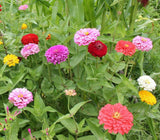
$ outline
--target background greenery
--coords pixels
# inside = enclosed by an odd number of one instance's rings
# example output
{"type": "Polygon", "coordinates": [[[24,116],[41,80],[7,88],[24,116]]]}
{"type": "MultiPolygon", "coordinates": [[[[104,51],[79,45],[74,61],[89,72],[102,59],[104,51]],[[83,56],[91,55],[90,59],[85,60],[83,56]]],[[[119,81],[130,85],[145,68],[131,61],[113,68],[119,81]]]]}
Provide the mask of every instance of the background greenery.
{"type": "Polygon", "coordinates": [[[34,94],[34,101],[21,111],[23,112],[13,121],[9,123],[8,131],[0,131],[1,139],[30,139],[27,129],[31,128],[33,137],[34,136],[38,139],[72,140],[76,139],[81,140],[114,140],[123,140],[127,139],[132,140],[153,140],[158,140],[160,137],[160,114],[159,110],[160,90],[160,62],[160,51],[159,47],[160,41],[160,29],[159,25],[160,21],[159,0],[150,1],[149,5],[145,7],[135,0],[21,0],[2,0],[0,4],[2,5],[2,9],[0,17],[1,22],[0,25],[1,39],[4,45],[0,45],[0,64],[1,68],[0,75],[0,117],[0,122],[5,124],[4,118],[6,117],[6,106],[9,106],[11,112],[13,113],[18,109],[8,102],[8,94],[15,88],[20,88],[25,87],[34,94]],[[118,102],[127,106],[129,110],[134,116],[134,125],[129,133],[123,136],[119,134],[110,134],[101,127],[97,118],[100,108],[108,103],[113,104],[118,102]],[[79,46],[74,43],[73,37],[77,30],[88,27],[92,28],[96,28],[100,30],[101,36],[97,38],[108,46],[108,54],[101,59],[95,58],[87,52],[87,46],[79,46]],[[8,54],[14,54],[22,58],[20,51],[23,46],[21,43],[22,36],[28,33],[38,34],[40,51],[39,53],[28,57],[26,61],[23,57],[19,64],[14,67],[5,67],[3,64],[3,58],[8,54]],[[137,35],[148,37],[153,41],[153,50],[144,53],[137,51],[135,55],[131,57],[126,57],[114,50],[117,41],[122,40],[127,40],[131,41],[137,35]],[[138,94],[138,90],[137,78],[144,74],[150,75],[158,84],[154,93],[157,99],[157,104],[152,107],[140,101],[138,94]],[[60,64],[62,77],[60,75],[58,69],[58,65],[48,64],[44,55],[48,48],[58,44],[66,45],[70,53],[68,60],[60,64]],[[69,99],[64,93],[64,89],[75,89],[78,95],[69,99]],[[29,8],[24,11],[19,11],[18,7],[23,4],[28,4],[29,8]],[[28,27],[26,30],[21,30],[22,23],[26,23],[28,27]],[[49,33],[51,36],[50,40],[45,39],[49,33]],[[49,136],[46,135],[46,128],[49,128],[49,136]],[[70,107],[69,111],[67,106],[68,102],[70,107]]]}

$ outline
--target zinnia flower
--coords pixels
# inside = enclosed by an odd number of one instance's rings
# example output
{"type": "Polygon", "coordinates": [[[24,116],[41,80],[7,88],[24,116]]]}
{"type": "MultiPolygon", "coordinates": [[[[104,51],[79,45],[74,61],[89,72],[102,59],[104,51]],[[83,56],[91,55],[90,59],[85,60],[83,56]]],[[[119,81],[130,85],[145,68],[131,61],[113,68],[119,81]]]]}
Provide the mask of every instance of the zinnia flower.
{"type": "Polygon", "coordinates": [[[93,42],[98,39],[96,38],[101,35],[100,34],[99,30],[98,30],[95,28],[83,28],[85,29],[80,29],[79,32],[78,30],[74,36],[74,42],[80,46],[83,45],[89,45],[89,43],[93,42]]]}
{"type": "Polygon", "coordinates": [[[3,43],[4,42],[0,41],[0,45],[3,45],[3,43]]]}
{"type": "Polygon", "coordinates": [[[133,117],[132,113],[128,111],[127,107],[122,105],[119,103],[113,105],[109,104],[108,104],[101,108],[101,111],[100,109],[98,119],[100,120],[99,122],[100,124],[104,124],[104,128],[105,130],[108,129],[108,132],[111,133],[112,133],[112,132],[116,134],[118,133],[122,134],[122,135],[126,133],[127,134],[129,132],[133,125],[133,117]]]}
{"type": "Polygon", "coordinates": [[[138,0],[140,3],[141,1],[141,3],[144,7],[148,5],[149,1],[150,0],[138,0]]]}
{"type": "Polygon", "coordinates": [[[76,94],[75,90],[71,89],[67,90],[64,91],[66,95],[71,96],[75,96],[77,93],[76,94]]]}
{"type": "Polygon", "coordinates": [[[38,44],[39,40],[38,41],[38,36],[35,34],[26,34],[28,35],[24,35],[21,40],[22,44],[26,45],[30,43],[33,43],[38,44]]]}
{"type": "Polygon", "coordinates": [[[27,26],[24,22],[21,27],[22,30],[27,29],[27,26]]]}
{"type": "Polygon", "coordinates": [[[23,49],[22,47],[21,54],[25,59],[27,59],[28,56],[38,53],[40,51],[38,45],[33,43],[28,43],[30,44],[25,45],[23,49]]]}
{"type": "Polygon", "coordinates": [[[68,59],[69,52],[68,48],[66,46],[60,45],[55,45],[57,46],[53,46],[48,49],[45,54],[46,57],[48,62],[50,62],[54,64],[55,65],[58,63],[59,64],[64,61],[66,61],[67,57],[68,59]]]}
{"type": "Polygon", "coordinates": [[[125,54],[123,55],[127,55],[131,56],[135,53],[136,49],[135,45],[133,44],[132,43],[132,42],[120,40],[120,42],[119,40],[115,48],[116,51],[125,54]]]}
{"type": "Polygon", "coordinates": [[[143,51],[147,51],[151,50],[153,46],[152,47],[152,42],[149,38],[145,38],[140,36],[136,36],[133,40],[132,42],[136,47],[137,49],[143,51]]]}
{"type": "Polygon", "coordinates": [[[19,63],[19,60],[17,56],[12,54],[7,54],[9,55],[5,56],[3,60],[4,64],[7,64],[9,67],[14,66],[16,66],[14,65],[19,63]]]}
{"type": "Polygon", "coordinates": [[[2,11],[1,7],[2,7],[0,4],[0,11],[2,11]]]}
{"type": "Polygon", "coordinates": [[[139,86],[145,90],[151,91],[155,89],[156,85],[155,81],[149,76],[145,75],[141,76],[140,76],[137,81],[138,81],[139,86]]]}
{"type": "Polygon", "coordinates": [[[88,52],[93,56],[97,57],[101,57],[105,55],[106,55],[107,51],[107,46],[100,41],[99,40],[94,42],[93,42],[89,44],[88,48],[88,52]]]}
{"type": "Polygon", "coordinates": [[[51,34],[48,34],[47,38],[46,36],[46,40],[52,39],[51,38],[51,34]]]}
{"type": "Polygon", "coordinates": [[[28,7],[28,5],[21,5],[20,7],[19,5],[19,10],[26,10],[28,7]]]}
{"type": "Polygon", "coordinates": [[[29,104],[32,100],[33,102],[33,97],[32,93],[25,88],[18,88],[14,89],[9,95],[9,98],[8,98],[10,102],[14,104],[15,107],[16,105],[19,109],[27,106],[27,104],[29,104]]]}
{"type": "Polygon", "coordinates": [[[145,102],[150,105],[153,105],[157,103],[155,96],[150,92],[149,91],[141,90],[140,92],[139,90],[139,95],[141,99],[142,102],[145,102]]]}

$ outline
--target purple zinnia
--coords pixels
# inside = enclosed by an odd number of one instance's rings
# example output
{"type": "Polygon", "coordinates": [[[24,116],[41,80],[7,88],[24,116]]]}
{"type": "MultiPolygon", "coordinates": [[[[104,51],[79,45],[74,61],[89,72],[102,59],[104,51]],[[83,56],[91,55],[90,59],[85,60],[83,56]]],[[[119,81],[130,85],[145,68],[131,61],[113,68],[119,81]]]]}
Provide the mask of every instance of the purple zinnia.
{"type": "Polygon", "coordinates": [[[57,46],[53,46],[48,49],[45,54],[46,57],[48,62],[50,62],[54,64],[55,65],[58,63],[59,64],[64,61],[66,61],[67,57],[68,59],[69,52],[68,48],[66,46],[62,45],[55,45],[57,46]]]}
{"type": "Polygon", "coordinates": [[[33,102],[33,97],[32,93],[25,88],[18,88],[14,89],[9,95],[9,98],[8,98],[11,103],[12,103],[19,108],[19,109],[27,106],[27,104],[29,104],[32,100],[33,102]]]}
{"type": "Polygon", "coordinates": [[[149,38],[145,38],[140,36],[136,36],[133,40],[132,42],[136,47],[137,49],[143,51],[147,51],[151,50],[153,46],[152,47],[152,42],[149,38]]]}
{"type": "Polygon", "coordinates": [[[85,29],[80,29],[79,32],[78,30],[74,36],[74,42],[80,46],[83,45],[88,45],[92,42],[95,42],[96,41],[98,36],[100,36],[100,34],[99,30],[98,30],[95,28],[83,28],[85,29]]]}

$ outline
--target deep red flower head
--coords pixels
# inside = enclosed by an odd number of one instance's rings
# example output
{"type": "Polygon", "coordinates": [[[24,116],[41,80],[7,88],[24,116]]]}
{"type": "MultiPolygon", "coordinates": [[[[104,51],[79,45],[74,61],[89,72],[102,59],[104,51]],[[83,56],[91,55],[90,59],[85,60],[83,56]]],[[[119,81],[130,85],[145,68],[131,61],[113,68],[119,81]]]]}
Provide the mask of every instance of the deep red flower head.
{"type": "Polygon", "coordinates": [[[2,11],[1,7],[2,7],[0,4],[0,11],[2,11]]]}
{"type": "Polygon", "coordinates": [[[38,44],[39,40],[38,41],[38,36],[35,34],[26,34],[28,35],[24,35],[21,40],[22,44],[26,45],[30,43],[33,43],[38,44]]]}
{"type": "Polygon", "coordinates": [[[97,57],[101,57],[105,55],[106,55],[107,51],[107,46],[105,44],[98,40],[98,41],[93,42],[89,44],[88,48],[88,52],[93,56],[97,57]]]}
{"type": "Polygon", "coordinates": [[[140,3],[141,1],[141,3],[144,7],[148,5],[149,1],[150,0],[138,0],[140,3]]]}
{"type": "Polygon", "coordinates": [[[115,49],[116,51],[125,54],[123,55],[127,55],[132,56],[136,51],[136,47],[132,42],[120,40],[120,41],[117,42],[115,49]]]}
{"type": "Polygon", "coordinates": [[[101,110],[99,112],[99,117],[98,115],[99,122],[100,124],[104,124],[104,128],[105,130],[108,129],[108,132],[111,133],[115,133],[115,134],[119,133],[123,135],[126,133],[127,134],[129,132],[133,125],[133,117],[132,113],[128,111],[127,107],[122,105],[123,104],[118,103],[113,105],[109,104],[108,104],[101,108],[101,110]]]}

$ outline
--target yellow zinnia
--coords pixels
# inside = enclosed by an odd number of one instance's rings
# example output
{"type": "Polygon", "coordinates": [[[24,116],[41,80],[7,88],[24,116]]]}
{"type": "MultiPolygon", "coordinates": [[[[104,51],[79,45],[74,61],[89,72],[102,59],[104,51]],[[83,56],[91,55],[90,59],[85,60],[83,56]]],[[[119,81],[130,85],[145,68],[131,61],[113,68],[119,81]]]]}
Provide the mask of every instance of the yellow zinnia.
{"type": "Polygon", "coordinates": [[[0,41],[0,45],[4,44],[2,43],[4,42],[0,41]]]}
{"type": "Polygon", "coordinates": [[[140,92],[139,90],[139,95],[141,99],[142,102],[145,102],[150,105],[153,105],[157,103],[157,101],[154,95],[150,92],[145,90],[141,90],[140,92]]]}
{"type": "Polygon", "coordinates": [[[21,27],[22,30],[27,29],[27,26],[24,22],[21,27]]]}
{"type": "Polygon", "coordinates": [[[9,55],[5,56],[3,60],[4,64],[8,65],[9,67],[14,66],[16,66],[14,65],[19,63],[19,61],[18,57],[12,54],[7,54],[9,55]]]}

